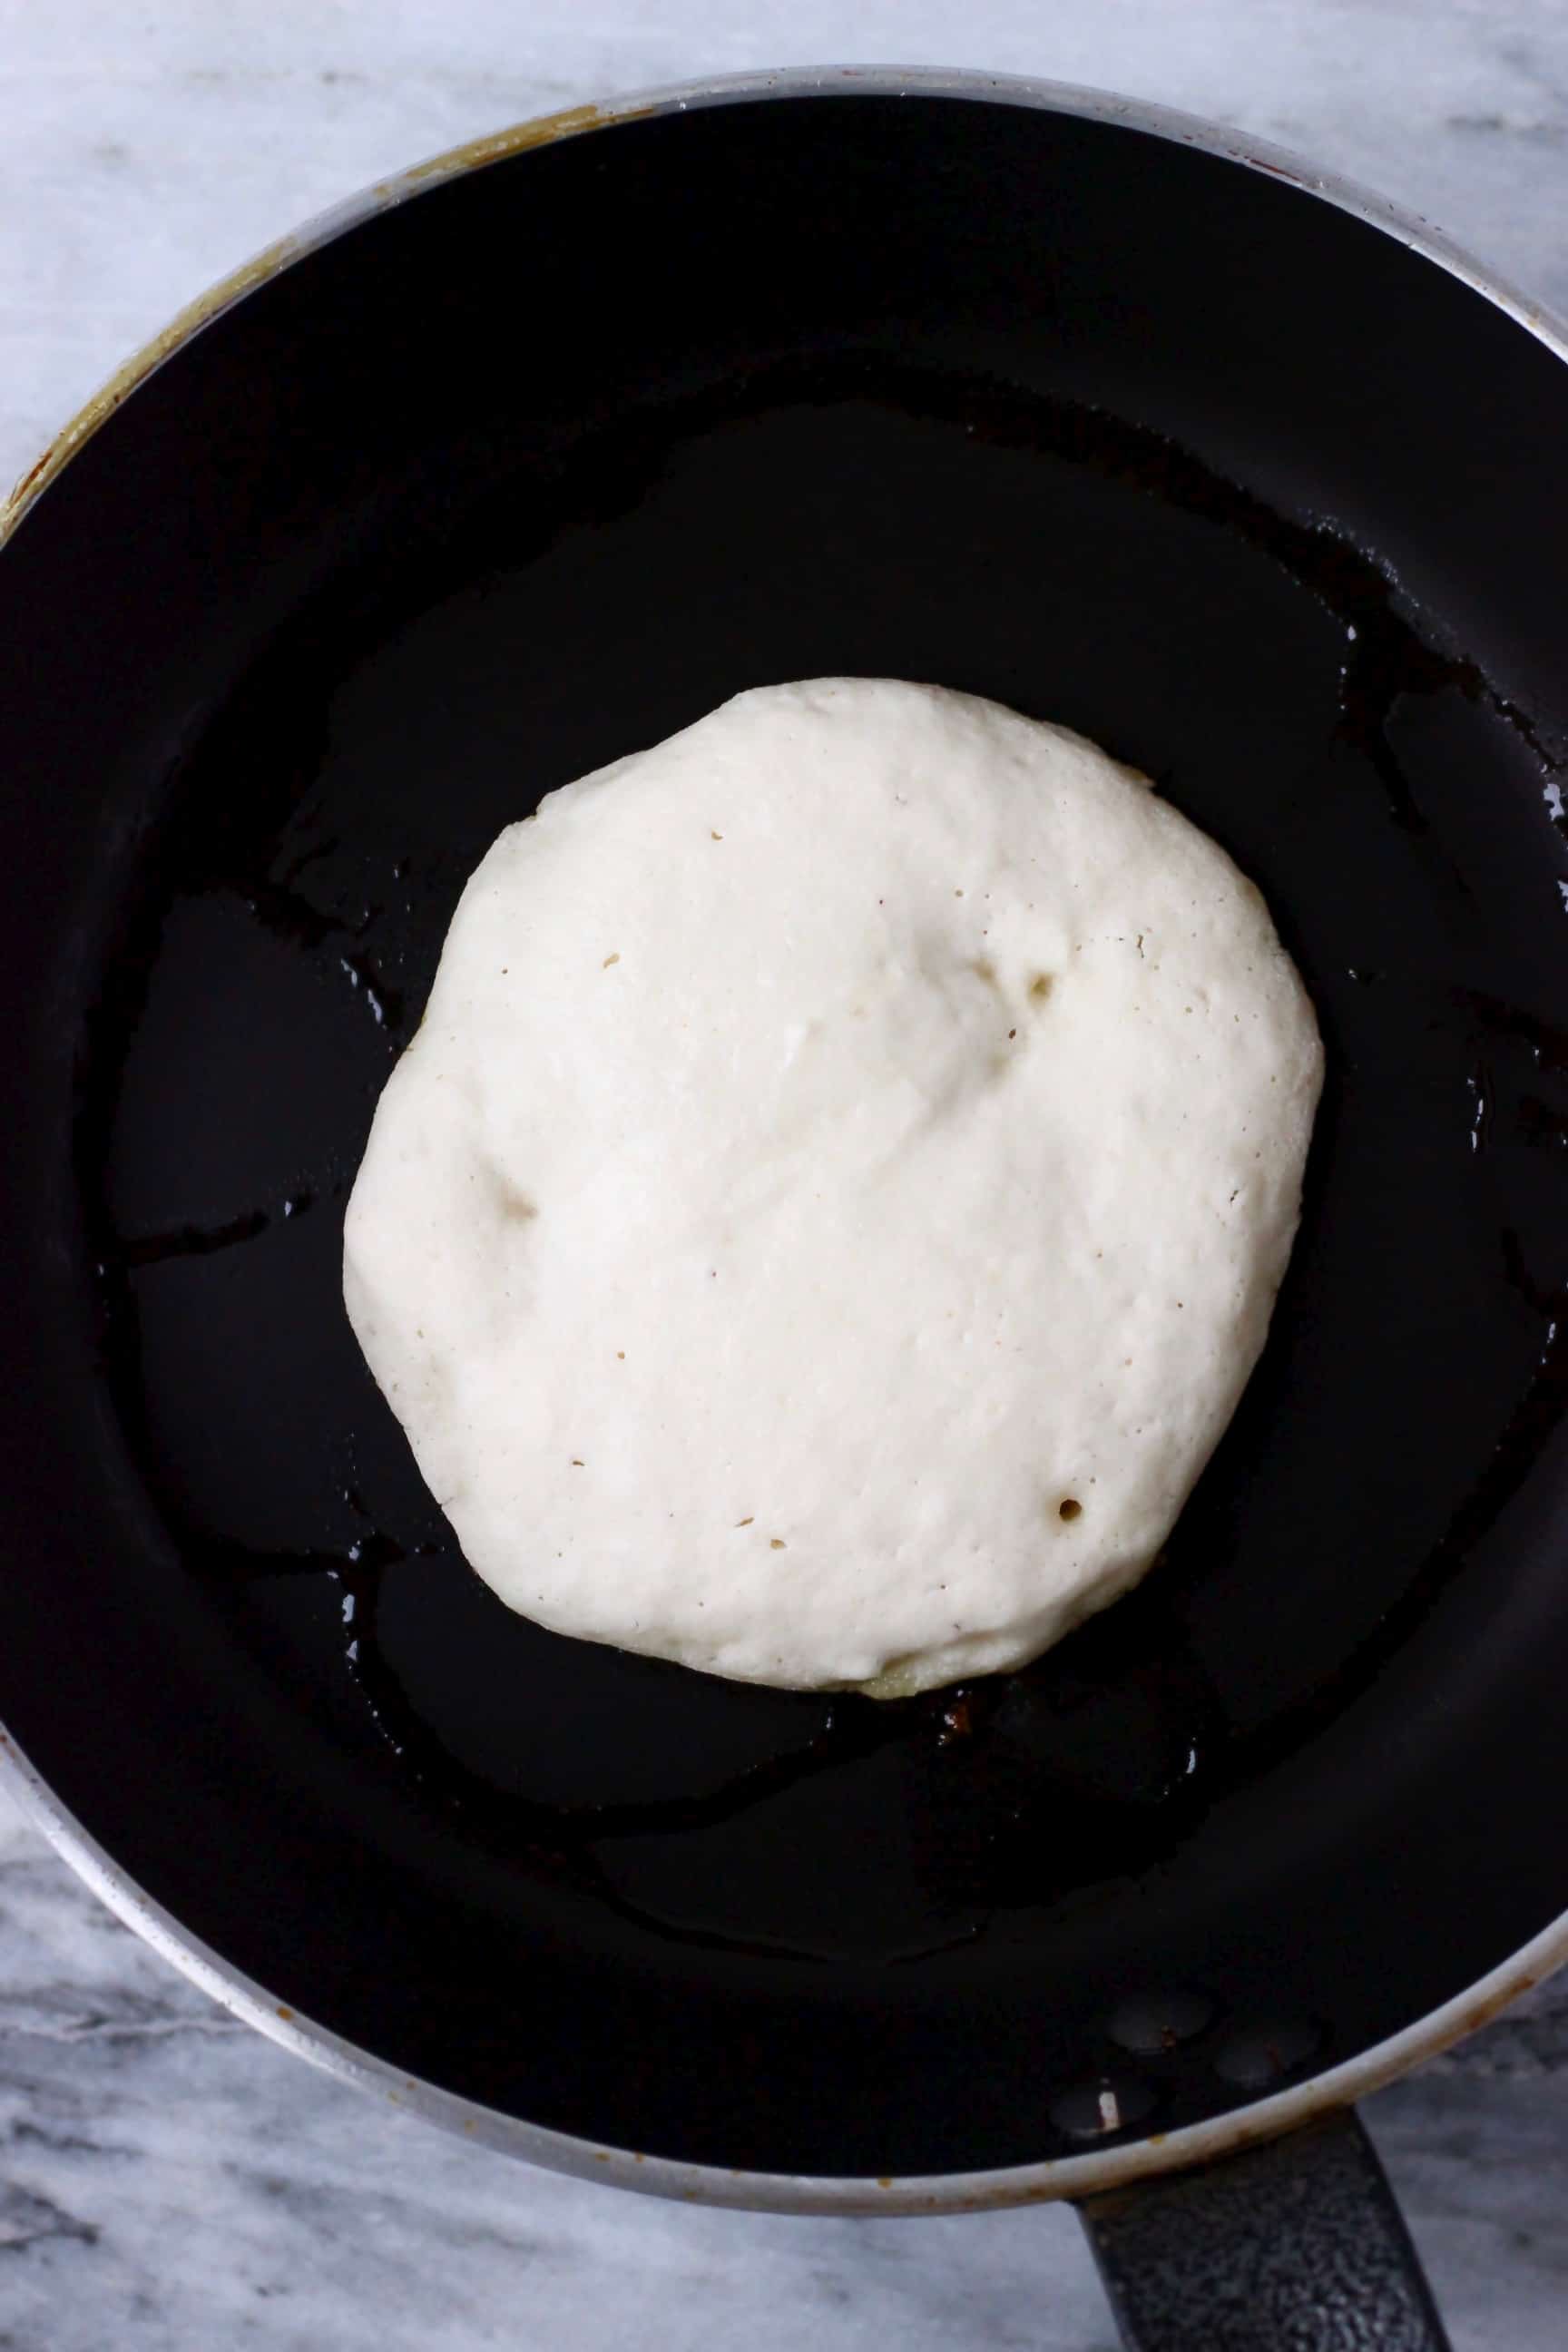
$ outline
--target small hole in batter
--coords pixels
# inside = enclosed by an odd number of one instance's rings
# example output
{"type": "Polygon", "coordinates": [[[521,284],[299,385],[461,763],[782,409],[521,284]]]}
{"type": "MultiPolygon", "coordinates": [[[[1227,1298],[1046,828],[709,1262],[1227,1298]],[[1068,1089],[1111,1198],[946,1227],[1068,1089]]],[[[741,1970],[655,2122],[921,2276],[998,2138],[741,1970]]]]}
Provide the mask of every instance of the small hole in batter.
{"type": "Polygon", "coordinates": [[[1081,1515],[1082,1504],[1074,1497],[1067,1497],[1062,1499],[1058,1506],[1058,1517],[1064,1521],[1071,1521],[1076,1519],[1081,1515]]]}

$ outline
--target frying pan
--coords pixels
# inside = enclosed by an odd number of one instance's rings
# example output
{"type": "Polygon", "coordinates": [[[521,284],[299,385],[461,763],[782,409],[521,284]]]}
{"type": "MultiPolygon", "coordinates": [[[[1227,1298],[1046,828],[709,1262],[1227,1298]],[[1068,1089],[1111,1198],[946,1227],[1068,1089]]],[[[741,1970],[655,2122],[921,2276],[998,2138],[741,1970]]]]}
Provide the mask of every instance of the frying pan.
{"type": "Polygon", "coordinates": [[[0,564],[0,976],[5,1066],[0,1683],[9,1776],[79,1870],[179,1965],[277,2039],[382,2095],[537,2162],[669,2195],[802,2210],[914,2212],[1060,2196],[1081,2201],[1127,2329],[1147,2346],[1439,2345],[1440,2329],[1348,2103],[1480,2020],[1568,1952],[1568,1441],[1561,1410],[1568,1353],[1568,849],[1557,778],[1568,725],[1568,380],[1561,335],[1413,222],[1191,120],[1079,90],[956,75],[823,72],[735,80],[535,123],[387,184],[217,289],[89,410],[13,499],[0,564]],[[1154,1574],[1026,1674],[900,1705],[745,1688],[556,1637],[510,1615],[467,1570],[355,1349],[338,1300],[342,1211],[380,1086],[416,1024],[459,887],[495,832],[568,778],[673,731],[743,686],[833,672],[931,679],[1071,724],[1147,772],[1259,882],[1317,1002],[1330,1064],[1300,1238],[1264,1363],[1154,1574]]]}

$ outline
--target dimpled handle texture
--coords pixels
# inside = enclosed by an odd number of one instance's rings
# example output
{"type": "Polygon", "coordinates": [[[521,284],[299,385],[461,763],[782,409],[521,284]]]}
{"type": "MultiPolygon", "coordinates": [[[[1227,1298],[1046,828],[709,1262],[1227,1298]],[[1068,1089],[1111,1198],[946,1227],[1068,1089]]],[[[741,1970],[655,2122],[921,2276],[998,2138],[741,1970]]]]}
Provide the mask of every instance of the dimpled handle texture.
{"type": "Polygon", "coordinates": [[[1085,2200],[1079,2208],[1130,2352],[1451,2352],[1404,2221],[1371,2142],[1352,2112],[1344,2109],[1296,2133],[1200,2168],[1173,2173],[1085,2200]]]}

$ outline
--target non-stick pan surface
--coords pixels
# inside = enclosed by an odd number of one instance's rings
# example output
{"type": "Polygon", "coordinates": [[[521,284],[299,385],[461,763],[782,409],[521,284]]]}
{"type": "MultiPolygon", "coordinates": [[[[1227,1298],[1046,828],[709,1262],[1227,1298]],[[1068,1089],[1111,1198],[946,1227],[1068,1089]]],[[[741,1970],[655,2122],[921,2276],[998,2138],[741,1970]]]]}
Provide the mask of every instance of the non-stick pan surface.
{"type": "Polygon", "coordinates": [[[1568,1456],[1559,1414],[1568,1351],[1568,856],[1552,764],[1568,729],[1568,374],[1546,344],[1437,264],[1287,182],[1147,131],[1025,104],[847,89],[631,119],[462,174],[348,229],[261,284],[143,382],[60,473],[0,553],[0,971],[5,1088],[0,1714],[61,1801],[154,1901],[290,2010],[422,2080],[595,2143],[752,2170],[887,2176],[1008,2167],[1217,2115],[1363,2049],[1459,1992],[1568,1906],[1568,1456]],[[831,672],[935,680],[1073,725],[1148,772],[1261,883],[1318,1004],[1330,1065],[1301,1236],[1263,1368],[1148,1584],[1025,1674],[900,1706],[751,1690],[552,1636],[509,1614],[466,1569],[355,1349],[338,1297],[342,1212],[381,1084],[416,1025],[458,888],[496,831],[572,776],[668,733],[744,686],[831,672]]]}

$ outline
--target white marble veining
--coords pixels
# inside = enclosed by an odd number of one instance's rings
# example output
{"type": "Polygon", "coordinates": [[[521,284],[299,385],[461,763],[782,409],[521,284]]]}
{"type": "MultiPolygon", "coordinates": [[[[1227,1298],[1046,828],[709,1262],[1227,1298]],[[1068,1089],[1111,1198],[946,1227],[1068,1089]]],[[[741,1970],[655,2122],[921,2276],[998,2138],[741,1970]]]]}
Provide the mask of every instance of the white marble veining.
{"type": "MultiPolygon", "coordinates": [[[[602,93],[750,66],[824,60],[963,63],[1123,88],[1245,125],[1361,178],[1427,215],[1531,290],[1568,311],[1568,4],[1558,0],[447,0],[435,8],[406,0],[0,0],[0,477],[18,473],[98,380],[192,294],[281,231],[391,168],[511,120],[602,93]]],[[[542,2175],[435,2134],[315,2074],[226,2017],[119,1927],[0,1801],[0,2347],[5,2352],[467,2352],[550,2344],[568,2352],[706,2351],[743,2338],[751,2352],[840,2352],[896,2343],[902,2352],[1110,2352],[1113,2332],[1074,2221],[1060,2210],[912,2222],[786,2220],[682,2210],[542,2175]]],[[[1568,1980],[1373,2105],[1372,2117],[1464,2352],[1557,2352],[1568,2336],[1568,1980]]]]}

